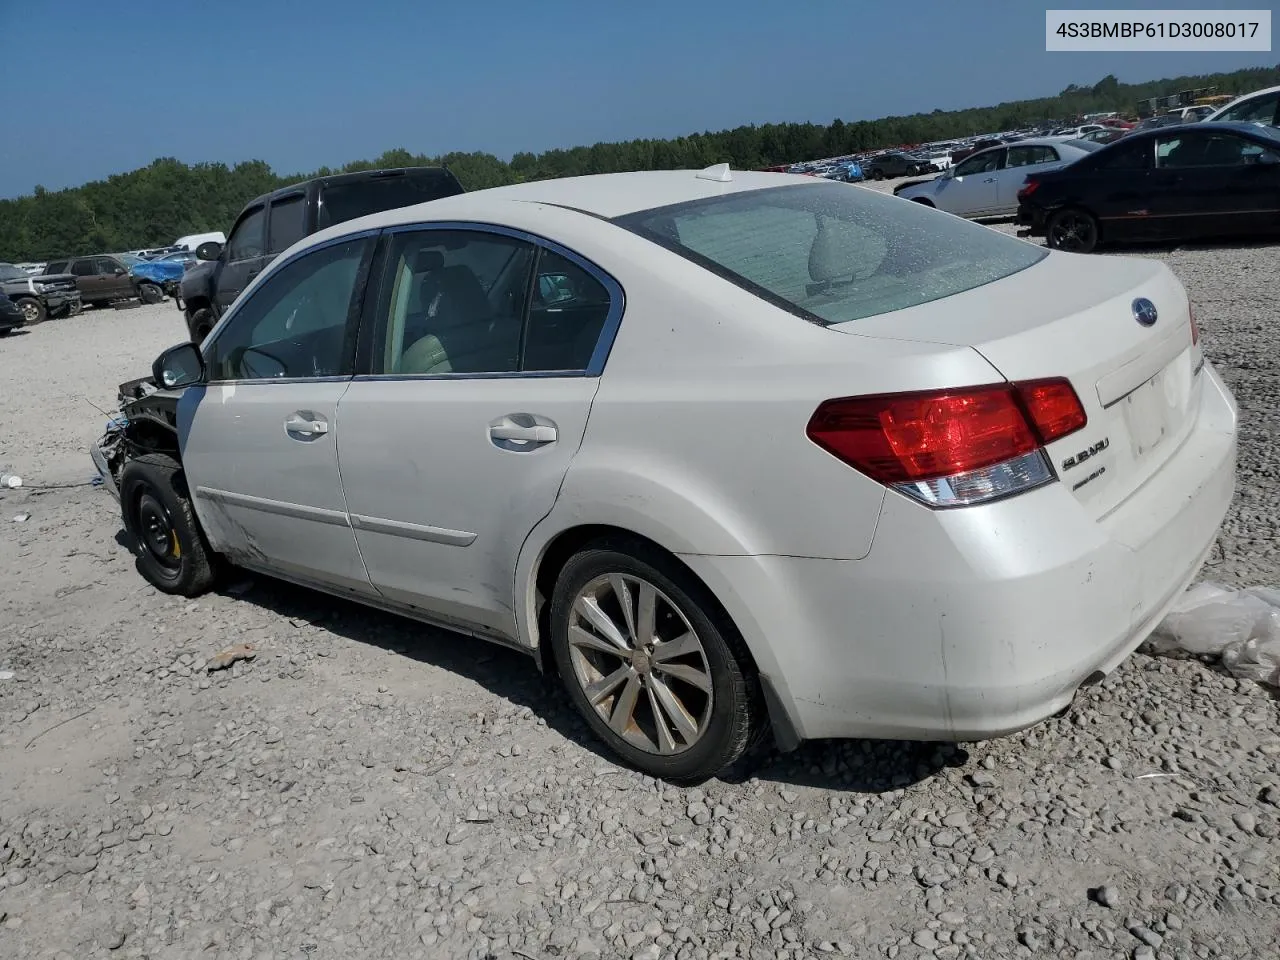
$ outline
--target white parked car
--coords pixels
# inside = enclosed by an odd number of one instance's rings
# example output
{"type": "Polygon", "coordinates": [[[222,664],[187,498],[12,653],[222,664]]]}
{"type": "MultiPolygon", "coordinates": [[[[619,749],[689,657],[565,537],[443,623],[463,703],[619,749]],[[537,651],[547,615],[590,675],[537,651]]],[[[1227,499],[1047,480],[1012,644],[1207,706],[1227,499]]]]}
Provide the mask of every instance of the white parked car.
{"type": "Polygon", "coordinates": [[[569,698],[603,740],[634,766],[681,782],[709,777],[735,759],[766,724],[784,748],[806,738],[877,737],[964,741],[1007,734],[1055,714],[1130,654],[1199,571],[1233,494],[1236,406],[1201,352],[1185,290],[1156,260],[1065,255],[856,186],[723,168],[557,179],[471,193],[349,221],[298,242],[261,273],[199,347],[185,342],[159,357],[152,376],[164,388],[125,408],[125,433],[103,438],[94,459],[118,491],[142,573],[163,591],[192,595],[210,587],[222,560],[460,631],[458,646],[491,640],[526,652],[563,680],[569,698]]]}
{"type": "Polygon", "coordinates": [[[1015,215],[1018,206],[1017,193],[1029,173],[1055,169],[1099,149],[1101,145],[1086,141],[1041,138],[988,148],[973,154],[934,179],[900,185],[893,190],[896,196],[921,203],[963,217],[980,218],[1015,215]]]}
{"type": "Polygon", "coordinates": [[[1251,122],[1280,127],[1280,86],[1275,86],[1251,93],[1235,99],[1207,117],[1206,122],[1224,121],[1251,122]]]}

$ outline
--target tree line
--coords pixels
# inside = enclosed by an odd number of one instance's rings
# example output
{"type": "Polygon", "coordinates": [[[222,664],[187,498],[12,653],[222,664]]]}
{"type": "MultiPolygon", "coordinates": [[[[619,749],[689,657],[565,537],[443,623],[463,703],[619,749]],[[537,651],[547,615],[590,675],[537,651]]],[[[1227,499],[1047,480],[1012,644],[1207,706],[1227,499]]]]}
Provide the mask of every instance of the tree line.
{"type": "Polygon", "coordinates": [[[1220,94],[1239,94],[1280,83],[1279,66],[1127,84],[1110,75],[1091,86],[1070,85],[1056,96],[1003,103],[993,106],[853,122],[759,124],[665,139],[644,139],[549,150],[542,153],[518,152],[507,162],[487,153],[450,153],[435,158],[395,148],[372,160],[349,163],[339,170],[326,167],[309,174],[279,175],[263,161],[186,164],[172,158],[159,158],[146,167],[56,192],[37,186],[32,195],[0,201],[0,261],[46,260],[52,257],[160,246],[184,234],[227,229],[247,201],[270,190],[314,176],[376,168],[446,164],[468,190],[547,178],[652,169],[700,168],[727,160],[736,169],[751,169],[1033,125],[1047,121],[1068,121],[1087,113],[1114,111],[1130,114],[1138,101],[1211,86],[1220,94]]]}

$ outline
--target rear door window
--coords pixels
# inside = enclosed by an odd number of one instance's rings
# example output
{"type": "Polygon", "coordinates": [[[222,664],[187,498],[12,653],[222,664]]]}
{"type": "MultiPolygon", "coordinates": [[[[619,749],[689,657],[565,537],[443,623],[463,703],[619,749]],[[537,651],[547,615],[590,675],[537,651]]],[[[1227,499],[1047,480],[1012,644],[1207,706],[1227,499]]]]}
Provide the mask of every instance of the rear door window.
{"type": "Polygon", "coordinates": [[[306,236],[305,221],[306,209],[305,196],[299,195],[279,199],[272,202],[269,209],[269,240],[268,253],[279,254],[306,236]]]}
{"type": "Polygon", "coordinates": [[[378,177],[324,185],[321,190],[318,217],[318,229],[330,226],[372,213],[413,205],[461,193],[461,188],[450,174],[444,171],[434,171],[429,174],[415,174],[378,177]]]}
{"type": "Polygon", "coordinates": [[[70,272],[77,277],[86,277],[98,275],[98,270],[94,259],[90,258],[72,261],[70,272]]]}

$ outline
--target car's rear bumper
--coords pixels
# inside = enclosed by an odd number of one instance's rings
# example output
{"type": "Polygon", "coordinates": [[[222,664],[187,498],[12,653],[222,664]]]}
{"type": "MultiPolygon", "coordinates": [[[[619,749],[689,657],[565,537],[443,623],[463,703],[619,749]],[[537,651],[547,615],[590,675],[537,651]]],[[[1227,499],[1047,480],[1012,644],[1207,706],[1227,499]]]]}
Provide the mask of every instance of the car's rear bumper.
{"type": "Polygon", "coordinates": [[[1046,216],[1045,212],[1039,208],[1023,203],[1018,206],[1015,216],[1015,223],[1024,229],[1019,231],[1019,235],[1026,235],[1043,236],[1045,232],[1046,216]]]}
{"type": "Polygon", "coordinates": [[[773,557],[684,557],[685,562],[715,591],[739,626],[769,684],[772,703],[800,738],[865,737],[963,741],[1005,735],[1045,719],[1069,704],[1080,686],[1112,671],[1146,638],[1197,572],[1211,548],[1234,491],[1236,410],[1229,393],[1208,365],[1197,426],[1160,472],[1111,513],[1096,522],[1083,515],[1069,491],[1059,483],[987,506],[935,512],[895,494],[887,497],[869,556],[858,561],[773,557]]]}
{"type": "Polygon", "coordinates": [[[12,314],[6,314],[0,315],[0,330],[6,331],[18,328],[25,324],[25,317],[20,311],[12,314]]]}

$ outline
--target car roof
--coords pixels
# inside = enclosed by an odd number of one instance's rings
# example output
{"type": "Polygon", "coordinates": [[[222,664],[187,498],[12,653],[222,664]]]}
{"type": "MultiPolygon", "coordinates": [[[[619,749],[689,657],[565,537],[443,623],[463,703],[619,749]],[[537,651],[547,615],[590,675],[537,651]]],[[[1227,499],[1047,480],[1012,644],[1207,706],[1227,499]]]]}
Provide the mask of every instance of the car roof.
{"type": "Polygon", "coordinates": [[[1205,120],[1198,122],[1182,123],[1150,128],[1132,133],[1123,139],[1140,138],[1150,136],[1166,136],[1172,133],[1188,130],[1203,130],[1207,129],[1222,130],[1262,137],[1266,139],[1280,141],[1280,132],[1273,127],[1245,121],[1220,121],[1205,120]]]}
{"type": "Polygon", "coordinates": [[[454,175],[444,166],[418,166],[414,167],[383,168],[314,177],[284,186],[257,197],[245,205],[246,208],[307,191],[311,184],[319,184],[328,187],[367,180],[382,179],[395,175],[408,174],[421,177],[430,173],[442,178],[454,175]]]}

